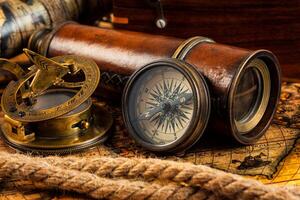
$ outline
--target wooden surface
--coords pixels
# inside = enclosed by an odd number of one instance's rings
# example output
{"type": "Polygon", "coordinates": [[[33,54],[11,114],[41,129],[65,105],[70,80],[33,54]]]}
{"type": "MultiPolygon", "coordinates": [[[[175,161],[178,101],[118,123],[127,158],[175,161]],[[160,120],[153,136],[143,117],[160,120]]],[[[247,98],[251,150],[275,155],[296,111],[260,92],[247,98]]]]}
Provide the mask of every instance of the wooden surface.
{"type": "Polygon", "coordinates": [[[116,20],[113,27],[144,32],[148,32],[185,38],[199,35],[212,38],[219,43],[229,44],[250,49],[267,49],[272,51],[278,56],[279,60],[283,67],[283,73],[284,77],[295,79],[300,77],[300,0],[295,0],[288,1],[280,0],[269,1],[259,0],[246,0],[220,1],[214,0],[210,1],[202,0],[161,0],[164,10],[164,14],[168,24],[165,29],[158,29],[155,25],[157,14],[156,9],[148,5],[146,0],[132,0],[126,1],[118,0],[114,0],[113,9],[114,16],[118,18],[127,18],[129,23],[119,23],[116,20]]]}

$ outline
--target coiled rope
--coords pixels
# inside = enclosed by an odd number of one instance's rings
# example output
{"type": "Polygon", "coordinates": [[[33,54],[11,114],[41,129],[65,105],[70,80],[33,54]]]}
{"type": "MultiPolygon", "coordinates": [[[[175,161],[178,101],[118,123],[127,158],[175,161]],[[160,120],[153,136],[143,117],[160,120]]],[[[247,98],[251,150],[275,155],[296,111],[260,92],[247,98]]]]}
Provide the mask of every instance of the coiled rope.
{"type": "Polygon", "coordinates": [[[155,159],[98,157],[94,158],[89,158],[67,157],[63,158],[54,156],[41,158],[17,154],[1,153],[0,155],[0,178],[3,180],[7,179],[26,180],[32,181],[37,188],[48,189],[58,189],[77,192],[98,199],[202,199],[265,199],[267,200],[300,199],[299,188],[287,188],[264,185],[260,182],[200,165],[155,159]]]}

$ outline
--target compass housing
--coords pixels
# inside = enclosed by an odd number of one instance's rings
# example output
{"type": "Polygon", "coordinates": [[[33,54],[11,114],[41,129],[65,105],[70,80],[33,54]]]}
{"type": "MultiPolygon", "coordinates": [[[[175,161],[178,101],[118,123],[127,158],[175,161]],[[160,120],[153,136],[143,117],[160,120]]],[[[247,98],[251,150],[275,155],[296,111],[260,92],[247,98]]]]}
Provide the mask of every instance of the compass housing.
{"type": "MultiPolygon", "coordinates": [[[[135,72],[131,77],[125,87],[122,102],[122,108],[124,120],[130,134],[141,146],[149,150],[159,152],[178,152],[187,150],[200,139],[207,125],[210,114],[210,94],[205,80],[201,74],[193,67],[187,63],[174,59],[156,61],[148,64],[135,72]],[[141,113],[137,110],[142,101],[150,101],[152,95],[147,99],[139,98],[141,92],[146,89],[148,94],[155,93],[161,94],[156,98],[161,102],[152,101],[152,106],[141,113]],[[147,80],[155,79],[153,72],[154,70],[158,76],[163,78],[155,86],[150,84],[147,87],[147,80]],[[137,120],[138,115],[143,115],[155,111],[157,112],[150,117],[137,120]],[[164,70],[168,73],[168,77],[163,77],[164,70]],[[170,134],[174,134],[174,138],[170,140],[170,134]],[[155,141],[154,137],[159,137],[159,141],[155,141]],[[173,80],[179,80],[182,82],[173,82],[173,80]],[[184,110],[184,108],[190,106],[188,110],[184,110]],[[180,134],[176,135],[177,129],[180,134]],[[158,92],[158,88],[163,91],[158,92]],[[185,87],[180,84],[186,84],[185,87]],[[146,126],[151,121],[150,125],[146,126]],[[174,73],[170,74],[172,70],[174,73]],[[144,121],[140,123],[137,121],[144,121]],[[179,90],[184,92],[178,92],[179,90]]],[[[157,80],[151,81],[156,82],[157,80]]]]}

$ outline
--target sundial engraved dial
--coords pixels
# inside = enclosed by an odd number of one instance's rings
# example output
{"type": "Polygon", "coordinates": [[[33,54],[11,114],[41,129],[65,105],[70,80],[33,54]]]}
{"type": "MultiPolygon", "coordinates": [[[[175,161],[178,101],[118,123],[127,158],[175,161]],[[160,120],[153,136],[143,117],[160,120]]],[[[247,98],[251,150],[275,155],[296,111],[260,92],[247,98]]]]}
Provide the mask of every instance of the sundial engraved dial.
{"type": "Polygon", "coordinates": [[[57,117],[69,112],[83,103],[90,97],[96,88],[99,82],[100,72],[97,66],[93,61],[80,57],[69,55],[56,57],[51,59],[46,58],[29,50],[25,50],[25,52],[34,64],[35,64],[28,73],[17,81],[11,81],[3,93],[2,98],[2,104],[3,112],[15,120],[26,122],[31,122],[45,120],[57,117]],[[34,105],[29,105],[24,102],[24,99],[34,99],[38,96],[42,95],[47,89],[54,86],[54,87],[77,88],[77,93],[67,101],[59,105],[53,107],[42,109],[35,109],[34,105]],[[84,75],[84,81],[70,82],[65,81],[63,77],[67,75],[75,75],[80,72],[84,75]]]}
{"type": "MultiPolygon", "coordinates": [[[[111,114],[101,105],[97,104],[93,104],[91,96],[97,87],[100,79],[100,72],[97,64],[92,60],[73,55],[68,55],[56,57],[50,59],[24,48],[25,53],[34,64],[23,72],[19,69],[12,72],[18,78],[17,81],[11,81],[3,92],[1,102],[4,115],[4,119],[0,127],[0,137],[10,146],[19,150],[26,152],[42,154],[62,154],[79,151],[86,149],[103,142],[108,138],[108,134],[113,122],[111,114]]],[[[9,71],[17,65],[3,61],[5,70],[9,71]]]]}

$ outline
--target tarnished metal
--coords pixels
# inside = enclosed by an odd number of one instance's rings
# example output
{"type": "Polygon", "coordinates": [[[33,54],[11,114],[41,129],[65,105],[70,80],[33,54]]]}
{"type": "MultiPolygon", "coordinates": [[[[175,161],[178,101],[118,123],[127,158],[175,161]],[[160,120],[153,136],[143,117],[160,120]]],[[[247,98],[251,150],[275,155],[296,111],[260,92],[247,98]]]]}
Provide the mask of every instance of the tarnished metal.
{"type": "MultiPolygon", "coordinates": [[[[61,56],[49,59],[25,48],[24,52],[34,64],[29,69],[28,73],[22,72],[23,76],[18,75],[19,80],[10,82],[3,93],[1,102],[2,108],[5,114],[5,120],[1,127],[1,134],[5,141],[11,146],[20,150],[45,153],[61,153],[83,149],[94,145],[106,139],[106,135],[112,124],[112,118],[110,114],[101,107],[92,105],[91,96],[99,82],[100,76],[100,72],[97,65],[91,60],[76,56],[69,55],[65,56],[61,56]]],[[[21,74],[19,70],[11,72],[14,74],[21,74]]],[[[13,66],[15,65],[4,62],[5,65],[13,66]]],[[[9,66],[4,69],[10,71],[9,66]]]]}
{"type": "Polygon", "coordinates": [[[0,61],[0,69],[3,70],[7,71],[11,73],[15,76],[15,78],[19,79],[20,78],[25,74],[25,72],[18,64],[10,62],[9,60],[1,58],[0,61]]]}
{"type": "MultiPolygon", "coordinates": [[[[239,120],[234,120],[236,126],[238,131],[242,134],[246,134],[250,131],[255,127],[256,127],[261,120],[267,108],[268,103],[269,101],[271,88],[271,81],[269,72],[266,65],[262,60],[258,59],[254,60],[245,67],[244,74],[245,70],[249,69],[254,70],[259,78],[259,82],[258,89],[259,91],[256,100],[251,109],[248,113],[243,119],[239,120]]],[[[246,94],[236,94],[233,101],[235,101],[236,100],[238,96],[245,95],[243,96],[248,95],[247,93],[251,92],[252,88],[251,88],[244,92],[246,94]]],[[[237,90],[240,81],[243,77],[242,71],[238,76],[240,77],[237,82],[235,90],[237,90]]]]}
{"type": "Polygon", "coordinates": [[[69,55],[56,57],[51,60],[44,57],[29,50],[25,50],[26,53],[35,65],[31,67],[31,71],[17,81],[13,81],[9,83],[2,96],[2,106],[3,112],[18,121],[29,122],[45,120],[60,116],[71,111],[88,99],[97,87],[100,77],[100,73],[97,65],[93,61],[76,56],[69,55]],[[36,97],[44,93],[50,86],[57,86],[69,88],[80,88],[76,94],[66,102],[64,102],[60,105],[46,109],[40,110],[32,110],[28,104],[36,97]],[[86,78],[85,81],[73,82],[66,82],[62,77],[68,74],[75,75],[81,70],[86,78]],[[18,94],[19,90],[24,86],[28,88],[22,92],[20,97],[18,94]],[[73,69],[77,67],[77,71],[73,69]],[[20,100],[22,103],[18,103],[20,100]]]}
{"type": "Polygon", "coordinates": [[[208,122],[211,109],[211,101],[208,86],[204,78],[194,67],[183,61],[175,59],[163,60],[150,63],[135,72],[130,78],[125,86],[122,103],[123,118],[130,135],[142,146],[149,150],[160,152],[176,152],[185,151],[198,141],[202,136],[208,122]]]}
{"type": "MultiPolygon", "coordinates": [[[[70,53],[95,59],[97,65],[102,66],[102,71],[111,74],[119,80],[123,80],[145,65],[160,60],[172,57],[177,60],[181,60],[191,65],[205,77],[210,91],[212,110],[207,128],[207,134],[219,133],[242,144],[252,144],[264,135],[271,123],[279,97],[281,81],[280,66],[276,57],[268,50],[253,51],[217,43],[210,39],[202,37],[194,37],[187,40],[176,38],[159,36],[127,31],[102,29],[71,23],[66,23],[61,26],[50,31],[44,30],[36,32],[32,37],[29,47],[49,56],[56,56],[70,53]]],[[[119,96],[124,90],[119,86],[115,86],[112,81],[102,82],[98,87],[102,89],[100,94],[114,98],[119,101],[119,96]]]]}
{"type": "Polygon", "coordinates": [[[3,57],[9,58],[16,55],[22,51],[22,47],[27,43],[29,38],[34,31],[41,28],[57,24],[67,20],[78,19],[83,10],[86,1],[78,0],[50,0],[52,1],[44,0],[7,0],[3,1],[0,1],[0,39],[1,43],[0,50],[0,56],[3,57]]]}

